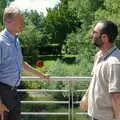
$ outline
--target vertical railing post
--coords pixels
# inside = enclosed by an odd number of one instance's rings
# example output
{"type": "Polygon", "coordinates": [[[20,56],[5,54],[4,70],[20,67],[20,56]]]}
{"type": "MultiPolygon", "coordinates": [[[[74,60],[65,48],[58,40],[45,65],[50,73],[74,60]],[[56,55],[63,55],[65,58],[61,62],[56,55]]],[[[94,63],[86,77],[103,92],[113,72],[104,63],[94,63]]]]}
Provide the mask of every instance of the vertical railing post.
{"type": "Polygon", "coordinates": [[[70,120],[74,120],[74,108],[73,101],[74,103],[73,98],[73,82],[70,78],[69,83],[69,102],[70,116],[70,120]]]}
{"type": "Polygon", "coordinates": [[[72,104],[72,109],[71,107],[72,111],[72,120],[74,120],[74,91],[73,80],[71,80],[71,90],[72,88],[71,92],[72,104]]]}
{"type": "Polygon", "coordinates": [[[69,82],[69,120],[73,120],[71,118],[71,80],[67,81],[69,82]]]}

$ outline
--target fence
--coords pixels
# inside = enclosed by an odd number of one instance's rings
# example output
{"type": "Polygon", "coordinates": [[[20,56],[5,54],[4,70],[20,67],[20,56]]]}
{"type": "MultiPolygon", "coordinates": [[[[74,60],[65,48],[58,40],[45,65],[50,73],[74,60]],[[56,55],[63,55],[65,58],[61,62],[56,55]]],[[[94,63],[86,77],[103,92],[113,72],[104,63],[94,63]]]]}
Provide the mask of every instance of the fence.
{"type": "MultiPolygon", "coordinates": [[[[22,116],[31,115],[37,116],[38,115],[66,115],[68,116],[68,120],[74,120],[74,116],[77,115],[87,115],[87,112],[75,112],[74,110],[74,106],[75,104],[79,104],[79,101],[74,101],[74,93],[80,92],[84,92],[86,91],[85,89],[79,90],[74,90],[73,88],[75,81],[80,81],[78,80],[82,81],[91,80],[91,77],[73,77],[69,76],[63,77],[58,77],[52,76],[51,78],[50,76],[51,82],[54,81],[67,81],[69,85],[69,89],[62,90],[54,89],[56,90],[42,89],[18,89],[19,92],[29,92],[27,93],[33,92],[37,93],[42,92],[42,93],[47,92],[64,92],[68,94],[69,98],[67,101],[38,101],[40,100],[34,101],[21,101],[22,104],[40,104],[38,103],[43,104],[43,103],[46,104],[66,104],[68,105],[68,109],[67,112],[22,112],[21,110],[21,114],[22,116]]],[[[39,80],[42,80],[38,77],[28,76],[23,76],[22,79],[22,81],[39,80]]]]}

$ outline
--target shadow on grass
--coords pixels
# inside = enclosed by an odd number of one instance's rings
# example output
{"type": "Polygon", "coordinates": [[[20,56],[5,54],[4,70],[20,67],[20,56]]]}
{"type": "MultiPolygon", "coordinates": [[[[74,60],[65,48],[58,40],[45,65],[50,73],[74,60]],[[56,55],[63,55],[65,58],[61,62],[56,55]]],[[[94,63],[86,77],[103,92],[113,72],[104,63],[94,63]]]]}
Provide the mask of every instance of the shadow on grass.
{"type": "Polygon", "coordinates": [[[33,63],[32,58],[33,60],[32,56],[27,57],[29,56],[24,56],[24,60],[28,62],[30,64],[35,64],[37,60],[38,61],[38,60],[45,61],[51,61],[52,60],[57,61],[55,60],[59,59],[67,64],[75,64],[76,62],[76,55],[56,55],[58,56],[54,55],[42,55],[38,56],[38,57],[36,61],[35,59],[33,63]]]}
{"type": "Polygon", "coordinates": [[[76,62],[76,56],[71,55],[67,56],[69,55],[57,56],[46,55],[48,56],[43,55],[45,56],[40,56],[39,59],[44,61],[47,60],[55,60],[59,59],[64,62],[68,64],[72,64],[76,62]]]}

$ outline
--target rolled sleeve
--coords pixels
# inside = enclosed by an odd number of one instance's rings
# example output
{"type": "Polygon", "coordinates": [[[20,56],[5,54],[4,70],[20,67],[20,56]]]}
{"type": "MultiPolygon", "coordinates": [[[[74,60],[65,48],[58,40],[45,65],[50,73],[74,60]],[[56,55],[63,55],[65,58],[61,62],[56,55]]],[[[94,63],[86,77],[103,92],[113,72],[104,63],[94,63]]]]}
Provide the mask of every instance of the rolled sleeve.
{"type": "Polygon", "coordinates": [[[111,93],[116,92],[120,92],[120,63],[116,64],[112,64],[111,63],[110,68],[109,71],[110,69],[109,80],[109,92],[111,93]]]}

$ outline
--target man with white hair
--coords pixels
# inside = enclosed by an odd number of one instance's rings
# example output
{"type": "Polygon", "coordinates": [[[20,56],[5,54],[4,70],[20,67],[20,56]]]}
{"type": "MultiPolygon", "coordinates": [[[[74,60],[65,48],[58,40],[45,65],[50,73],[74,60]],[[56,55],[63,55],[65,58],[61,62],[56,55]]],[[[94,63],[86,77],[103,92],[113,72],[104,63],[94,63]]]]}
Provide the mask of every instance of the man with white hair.
{"type": "Polygon", "coordinates": [[[5,29],[0,33],[0,95],[2,102],[0,105],[0,112],[3,112],[4,110],[4,116],[5,120],[15,120],[19,119],[20,113],[20,102],[19,97],[17,93],[16,89],[20,84],[20,77],[22,65],[24,69],[35,74],[36,75],[44,78],[49,80],[49,76],[37,70],[30,66],[27,62],[23,62],[23,57],[21,51],[20,42],[18,37],[19,31],[20,33],[23,29],[24,25],[24,18],[21,12],[18,8],[14,6],[10,6],[10,7],[5,8],[4,12],[3,19],[5,25],[5,29]]]}

